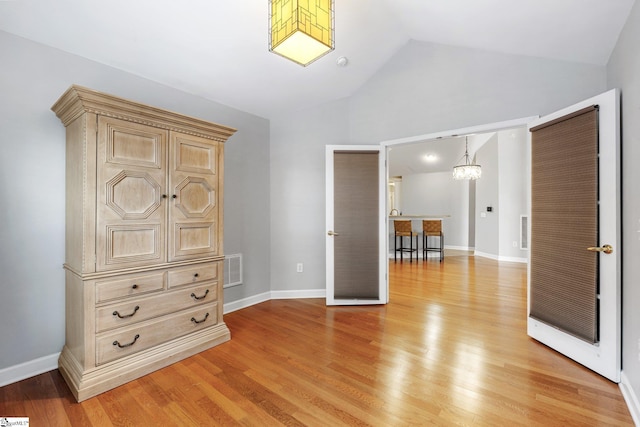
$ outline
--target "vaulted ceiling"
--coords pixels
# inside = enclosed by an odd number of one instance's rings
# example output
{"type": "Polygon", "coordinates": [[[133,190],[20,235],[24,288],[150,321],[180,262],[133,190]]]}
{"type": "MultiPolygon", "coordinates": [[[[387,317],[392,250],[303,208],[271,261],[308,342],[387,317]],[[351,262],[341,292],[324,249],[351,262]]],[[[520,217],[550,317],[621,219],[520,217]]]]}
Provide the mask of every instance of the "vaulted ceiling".
{"type": "Polygon", "coordinates": [[[289,110],[309,107],[352,95],[409,40],[414,40],[601,65],[606,64],[635,0],[335,0],[335,51],[305,68],[268,52],[268,2],[264,0],[213,1],[209,0],[108,0],[0,0],[0,29],[263,117],[289,110]],[[341,55],[349,59],[346,67],[337,66],[336,61],[341,55]]]}

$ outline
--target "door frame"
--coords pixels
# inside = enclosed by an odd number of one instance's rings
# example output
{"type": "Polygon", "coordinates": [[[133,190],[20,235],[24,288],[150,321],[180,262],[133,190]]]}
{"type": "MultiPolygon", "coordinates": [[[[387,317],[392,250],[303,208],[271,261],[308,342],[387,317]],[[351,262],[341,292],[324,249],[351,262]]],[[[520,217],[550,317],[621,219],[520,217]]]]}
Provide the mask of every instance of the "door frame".
{"type": "Polygon", "coordinates": [[[389,303],[388,284],[388,265],[385,251],[387,246],[382,239],[379,240],[378,257],[379,264],[378,279],[378,299],[335,299],[334,294],[335,287],[334,278],[334,236],[330,235],[329,231],[335,231],[334,226],[334,152],[373,152],[378,152],[378,190],[379,194],[378,213],[380,220],[378,224],[378,233],[381,237],[387,230],[382,228],[386,222],[386,158],[386,151],[379,145],[327,145],[325,149],[326,158],[325,165],[325,171],[326,182],[325,195],[326,199],[325,206],[326,211],[325,226],[326,270],[326,305],[361,305],[384,304],[389,303]]]}
{"type": "MultiPolygon", "coordinates": [[[[446,138],[453,138],[471,134],[495,132],[508,129],[520,127],[526,128],[531,122],[539,118],[539,116],[530,116],[504,121],[467,127],[402,138],[382,141],[380,144],[384,149],[385,155],[385,186],[384,197],[385,205],[388,197],[388,191],[386,183],[389,179],[388,167],[386,163],[389,151],[392,147],[400,145],[416,143],[446,138]]],[[[390,248],[389,237],[389,222],[386,216],[384,218],[384,233],[380,238],[385,240],[385,253],[389,254],[390,248]]],[[[530,179],[528,175],[527,180],[527,215],[531,216],[530,195],[531,190],[530,179]]],[[[527,143],[530,148],[530,136],[528,136],[527,143]]],[[[387,294],[389,284],[387,279],[387,294]]],[[[389,212],[388,208],[385,212],[389,212]]]]}
{"type": "MultiPolygon", "coordinates": [[[[325,231],[326,285],[325,296],[327,305],[358,305],[385,304],[389,302],[389,286],[388,263],[390,246],[388,237],[389,233],[388,208],[387,204],[389,175],[388,170],[388,152],[394,146],[476,133],[485,133],[519,127],[525,127],[540,116],[531,116],[510,120],[443,131],[438,132],[382,141],[377,145],[326,145],[325,150],[325,231]],[[333,214],[334,206],[333,191],[329,191],[334,186],[333,173],[333,151],[373,151],[379,151],[379,220],[379,296],[379,301],[350,299],[346,300],[334,298],[334,254],[333,237],[328,235],[328,231],[334,231],[333,214]]],[[[530,200],[530,182],[527,187],[529,194],[526,200],[530,200]]],[[[530,215],[530,203],[527,207],[527,214],[530,215]]]]}

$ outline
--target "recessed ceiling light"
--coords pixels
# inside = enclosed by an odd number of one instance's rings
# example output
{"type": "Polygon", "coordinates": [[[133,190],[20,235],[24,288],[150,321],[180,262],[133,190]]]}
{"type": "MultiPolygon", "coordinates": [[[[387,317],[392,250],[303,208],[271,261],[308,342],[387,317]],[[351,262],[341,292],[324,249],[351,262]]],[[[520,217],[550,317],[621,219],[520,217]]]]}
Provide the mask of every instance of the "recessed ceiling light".
{"type": "Polygon", "coordinates": [[[337,66],[342,67],[346,67],[348,64],[348,58],[344,56],[340,56],[336,61],[337,66]]]}
{"type": "Polygon", "coordinates": [[[433,154],[428,154],[423,156],[424,161],[431,163],[432,163],[438,160],[437,156],[433,154]]]}

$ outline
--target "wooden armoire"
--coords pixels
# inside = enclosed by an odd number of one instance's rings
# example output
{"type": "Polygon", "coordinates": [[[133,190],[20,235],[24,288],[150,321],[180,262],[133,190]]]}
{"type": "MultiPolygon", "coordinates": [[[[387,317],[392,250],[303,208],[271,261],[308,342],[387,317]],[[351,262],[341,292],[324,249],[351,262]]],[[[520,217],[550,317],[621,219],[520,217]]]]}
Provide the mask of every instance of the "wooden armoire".
{"type": "Polygon", "coordinates": [[[70,87],[52,107],[66,128],[66,341],[59,360],[59,369],[79,402],[230,339],[230,333],[223,320],[223,144],[236,131],[231,128],[145,105],[74,85],[70,87]]]}

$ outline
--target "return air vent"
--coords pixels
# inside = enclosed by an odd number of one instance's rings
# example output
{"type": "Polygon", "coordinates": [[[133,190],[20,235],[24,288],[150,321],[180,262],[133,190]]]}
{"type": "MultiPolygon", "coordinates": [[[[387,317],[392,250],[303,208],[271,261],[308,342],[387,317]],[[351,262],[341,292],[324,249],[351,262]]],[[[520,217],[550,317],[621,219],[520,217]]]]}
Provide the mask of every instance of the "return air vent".
{"type": "Polygon", "coordinates": [[[525,250],[529,249],[528,248],[528,215],[520,215],[520,249],[525,250]]]}
{"type": "Polygon", "coordinates": [[[233,254],[225,256],[224,265],[224,288],[235,286],[242,284],[242,254],[233,254]]]}

